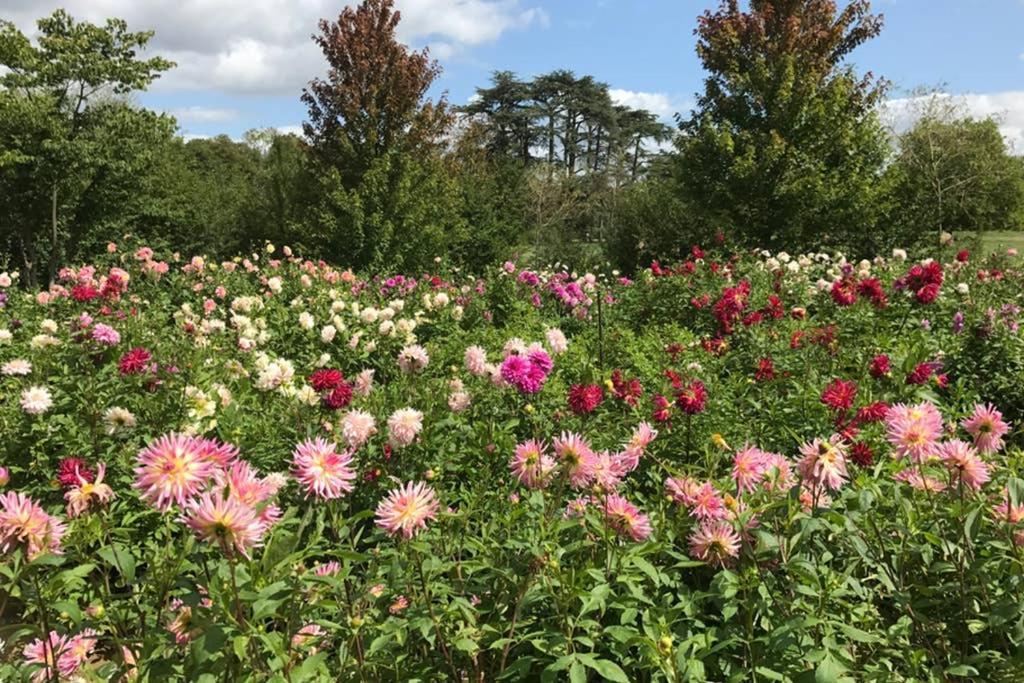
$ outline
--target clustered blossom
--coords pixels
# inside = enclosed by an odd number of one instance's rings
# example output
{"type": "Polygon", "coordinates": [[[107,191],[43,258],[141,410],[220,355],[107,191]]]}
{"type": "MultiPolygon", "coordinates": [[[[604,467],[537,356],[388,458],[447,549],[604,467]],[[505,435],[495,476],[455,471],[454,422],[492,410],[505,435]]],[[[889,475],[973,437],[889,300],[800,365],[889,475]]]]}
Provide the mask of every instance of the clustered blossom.
{"type": "Polygon", "coordinates": [[[923,265],[918,264],[911,267],[906,274],[897,280],[893,285],[895,290],[905,290],[911,292],[918,303],[925,305],[933,303],[938,297],[944,277],[942,265],[936,261],[931,261],[923,265]]]}
{"type": "Polygon", "coordinates": [[[501,364],[500,371],[501,376],[508,384],[513,386],[524,394],[533,394],[539,392],[544,385],[553,365],[550,356],[542,350],[536,349],[523,354],[510,353],[501,364]]]}
{"type": "Polygon", "coordinates": [[[23,656],[26,664],[40,667],[32,676],[33,683],[43,683],[58,677],[62,680],[72,680],[78,675],[80,670],[90,659],[95,648],[98,634],[93,629],[85,629],[74,636],[62,635],[55,631],[50,631],[45,640],[37,638],[23,648],[23,656]]]}

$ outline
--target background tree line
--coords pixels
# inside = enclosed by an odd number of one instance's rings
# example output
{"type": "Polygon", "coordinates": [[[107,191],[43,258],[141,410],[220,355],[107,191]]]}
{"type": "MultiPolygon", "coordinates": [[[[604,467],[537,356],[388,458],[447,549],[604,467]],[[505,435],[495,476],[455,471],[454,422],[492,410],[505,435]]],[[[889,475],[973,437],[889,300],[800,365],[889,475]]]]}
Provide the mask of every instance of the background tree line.
{"type": "Polygon", "coordinates": [[[729,0],[699,17],[696,48],[707,75],[695,107],[669,128],[650,112],[618,105],[596,77],[560,70],[526,79],[501,70],[463,107],[427,95],[441,68],[425,51],[412,51],[395,38],[399,17],[390,0],[367,0],[321,23],[314,39],[325,55],[327,75],[311,81],[300,95],[309,112],[301,136],[252,130],[243,138],[180,139],[174,118],[141,108],[130,98],[175,65],[158,57],[140,58],[152,32],[132,32],[118,19],[96,27],[59,11],[39,21],[39,39],[34,43],[8,22],[0,22],[0,164],[0,263],[23,270],[27,284],[45,282],[60,264],[80,260],[129,232],[168,249],[226,257],[269,241],[299,245],[305,253],[355,267],[389,270],[422,268],[441,254],[474,269],[513,254],[585,267],[608,261],[627,272],[654,258],[673,258],[720,232],[736,244],[794,250],[837,247],[856,255],[929,241],[941,232],[1020,229],[1024,199],[1024,162],[1008,150],[995,121],[974,119],[944,96],[915,97],[914,125],[895,136],[882,122],[887,83],[856,71],[847,58],[882,29],[867,0],[855,0],[840,8],[830,0],[752,0],[746,9],[729,0]]]}

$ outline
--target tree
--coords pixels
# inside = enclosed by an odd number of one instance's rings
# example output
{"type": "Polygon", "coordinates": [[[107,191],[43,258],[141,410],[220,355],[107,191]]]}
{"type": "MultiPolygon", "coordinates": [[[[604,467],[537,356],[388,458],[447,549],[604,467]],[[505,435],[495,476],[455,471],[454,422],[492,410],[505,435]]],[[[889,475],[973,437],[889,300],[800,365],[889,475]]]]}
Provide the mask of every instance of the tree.
{"type": "Polygon", "coordinates": [[[969,231],[979,236],[986,231],[1020,228],[1018,213],[1024,208],[1024,191],[1020,160],[1009,153],[996,121],[990,118],[978,120],[968,116],[961,100],[942,94],[910,98],[914,126],[897,137],[898,153],[888,172],[892,181],[898,238],[905,246],[921,240],[936,244],[942,232],[969,231]]]}
{"type": "Polygon", "coordinates": [[[744,12],[736,0],[724,0],[716,11],[706,11],[699,19],[697,53],[708,74],[695,111],[680,123],[682,134],[678,139],[683,177],[688,193],[709,216],[725,223],[759,246],[805,248],[821,244],[856,245],[865,233],[870,233],[876,219],[875,186],[888,152],[885,136],[874,110],[885,88],[869,74],[859,77],[845,61],[853,49],[880,32],[882,18],[871,14],[868,0],[854,0],[840,11],[832,0],[752,0],[744,12]]]}
{"type": "Polygon", "coordinates": [[[485,133],[483,145],[491,154],[514,158],[525,164],[533,160],[532,148],[540,138],[536,126],[537,111],[531,99],[531,84],[520,80],[511,71],[497,71],[492,76],[492,86],[488,88],[477,88],[475,99],[459,110],[474,119],[482,119],[487,123],[481,130],[485,133]]]}
{"type": "Polygon", "coordinates": [[[4,183],[14,191],[21,205],[9,214],[19,225],[10,227],[13,245],[25,270],[25,283],[34,284],[37,277],[37,252],[44,224],[49,226],[49,276],[55,275],[67,234],[69,217],[81,197],[74,192],[89,184],[82,180],[120,153],[115,140],[106,139],[103,147],[94,143],[103,136],[94,132],[108,123],[105,114],[124,110],[91,106],[97,101],[144,89],[173,63],[158,57],[142,60],[136,55],[148,42],[153,32],[129,32],[125,21],[110,18],[103,27],[76,21],[61,9],[37,22],[40,35],[36,46],[9,21],[0,21],[0,65],[6,69],[0,77],[0,135],[8,151],[4,183]],[[28,117],[31,127],[19,129],[28,117]]]}
{"type": "Polygon", "coordinates": [[[321,241],[327,255],[361,267],[400,267],[422,263],[428,254],[411,252],[415,244],[429,244],[430,257],[443,246],[445,237],[455,237],[464,227],[451,224],[456,198],[452,184],[435,175],[441,173],[439,151],[452,118],[444,98],[434,104],[425,95],[440,71],[436,62],[431,60],[426,50],[414,53],[397,41],[395,33],[400,17],[391,0],[364,0],[357,8],[345,7],[336,22],[320,21],[320,35],[313,37],[328,61],[327,79],[314,79],[301,96],[309,111],[309,121],[302,125],[320,176],[322,201],[315,211],[311,227],[312,235],[321,241]]]}

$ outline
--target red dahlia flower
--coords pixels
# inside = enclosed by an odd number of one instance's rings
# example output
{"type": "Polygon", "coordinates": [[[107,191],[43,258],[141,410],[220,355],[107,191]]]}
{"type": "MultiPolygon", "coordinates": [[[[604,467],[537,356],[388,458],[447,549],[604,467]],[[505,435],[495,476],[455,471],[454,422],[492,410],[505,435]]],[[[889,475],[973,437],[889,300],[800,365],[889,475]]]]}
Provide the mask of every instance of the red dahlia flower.
{"type": "Polygon", "coordinates": [[[676,403],[687,415],[693,415],[701,413],[705,408],[707,397],[707,393],[704,384],[699,380],[694,380],[688,385],[676,393],[676,403]]]}
{"type": "Polygon", "coordinates": [[[340,370],[329,368],[322,368],[313,372],[309,377],[310,386],[317,392],[321,392],[335,389],[342,384],[344,377],[340,370]]]}
{"type": "Polygon", "coordinates": [[[845,411],[851,408],[857,392],[857,387],[854,382],[836,379],[823,390],[820,401],[835,411],[845,411]]]}
{"type": "Polygon", "coordinates": [[[600,386],[592,384],[586,385],[574,384],[570,389],[568,396],[568,402],[570,407],[576,414],[581,415],[588,414],[594,411],[603,400],[603,392],[600,386]]]}
{"type": "Polygon", "coordinates": [[[145,371],[152,358],[152,354],[144,348],[140,347],[136,347],[125,353],[121,358],[119,362],[119,370],[122,375],[132,375],[139,374],[145,371]]]}

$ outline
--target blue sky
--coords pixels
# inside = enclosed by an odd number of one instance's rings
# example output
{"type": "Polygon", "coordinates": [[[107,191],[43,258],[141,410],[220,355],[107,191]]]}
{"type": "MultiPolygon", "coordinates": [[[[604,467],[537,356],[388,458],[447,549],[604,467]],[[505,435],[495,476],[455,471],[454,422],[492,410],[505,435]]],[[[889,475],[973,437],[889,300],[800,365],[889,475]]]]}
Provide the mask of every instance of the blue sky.
{"type": "MultiPolygon", "coordinates": [[[[570,68],[608,83],[620,101],[649,108],[666,117],[688,107],[703,78],[694,50],[693,30],[699,13],[717,3],[704,0],[396,0],[403,14],[400,36],[414,46],[429,45],[445,69],[434,92],[447,91],[452,102],[463,103],[494,69],[511,69],[526,77],[558,68],[570,68]]],[[[303,84],[322,69],[322,58],[308,39],[319,17],[336,15],[342,3],[319,0],[66,0],[59,4],[29,0],[4,0],[16,22],[30,30],[33,19],[64,5],[74,16],[98,21],[107,16],[124,16],[133,28],[156,30],[152,51],[179,61],[179,66],[138,98],[142,104],[176,114],[184,136],[204,136],[225,133],[238,138],[246,129],[269,126],[292,130],[302,122],[305,111],[298,99],[303,84]]],[[[1024,147],[1024,0],[876,0],[873,9],[886,17],[882,35],[855,51],[852,59],[860,70],[870,70],[892,81],[894,99],[919,86],[941,86],[951,93],[965,96],[965,108],[978,115],[1000,115],[1007,138],[1024,147]]]]}

